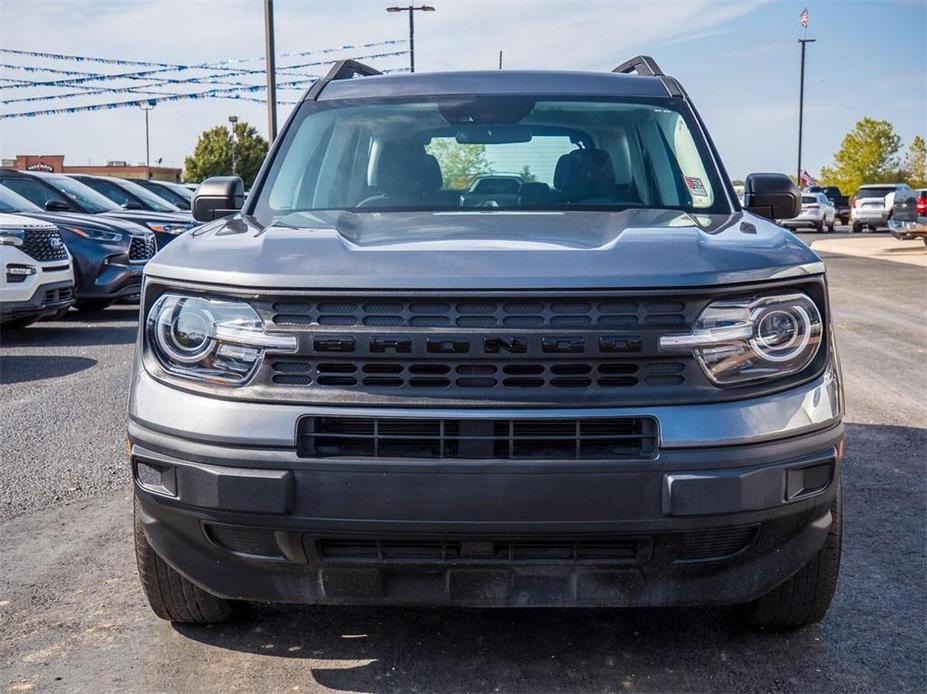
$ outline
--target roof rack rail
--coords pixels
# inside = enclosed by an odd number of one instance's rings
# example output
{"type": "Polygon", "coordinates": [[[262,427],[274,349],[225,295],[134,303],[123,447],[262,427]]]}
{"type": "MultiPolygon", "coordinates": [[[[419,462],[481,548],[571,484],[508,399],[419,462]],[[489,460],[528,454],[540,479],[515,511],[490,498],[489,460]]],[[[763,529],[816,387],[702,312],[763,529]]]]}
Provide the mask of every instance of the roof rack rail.
{"type": "Polygon", "coordinates": [[[359,62],[352,59],[347,59],[336,62],[325,76],[316,81],[307,92],[303,100],[315,100],[326,85],[335,80],[350,79],[356,76],[371,76],[383,74],[374,68],[359,62]]]}
{"type": "Polygon", "coordinates": [[[656,76],[661,77],[665,76],[663,72],[652,57],[643,55],[639,55],[624,62],[612,70],[613,73],[629,74],[635,71],[638,75],[649,76],[656,76]]]}

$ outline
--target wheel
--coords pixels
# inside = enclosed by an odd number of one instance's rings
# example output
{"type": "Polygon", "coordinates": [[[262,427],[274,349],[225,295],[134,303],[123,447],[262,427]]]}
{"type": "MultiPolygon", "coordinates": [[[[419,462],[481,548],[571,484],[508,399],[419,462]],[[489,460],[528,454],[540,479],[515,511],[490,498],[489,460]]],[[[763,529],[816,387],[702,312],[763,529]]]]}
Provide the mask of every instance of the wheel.
{"type": "Polygon", "coordinates": [[[218,623],[228,621],[233,615],[232,602],[209,594],[182,576],[168,565],[149,545],[139,515],[138,501],[134,503],[134,523],[135,549],[139,576],[146,596],[152,609],[158,617],[174,622],[201,624],[218,623]]]}
{"type": "Polygon", "coordinates": [[[828,224],[827,225],[827,231],[833,233],[835,230],[836,223],[836,219],[834,219],[828,224]]]}
{"type": "Polygon", "coordinates": [[[862,229],[862,225],[859,223],[853,223],[852,228],[852,233],[861,233],[862,229]]]}
{"type": "Polygon", "coordinates": [[[815,230],[819,233],[823,233],[825,222],[824,224],[824,219],[819,220],[821,221],[816,222],[814,226],[815,230]]]}
{"type": "Polygon", "coordinates": [[[840,565],[842,541],[842,492],[839,487],[831,508],[832,522],[825,544],[812,561],[780,586],[742,608],[742,617],[752,626],[780,628],[797,628],[818,622],[824,617],[831,603],[836,587],[840,565]]]}
{"type": "Polygon", "coordinates": [[[74,307],[81,312],[89,312],[102,311],[112,304],[112,301],[107,299],[96,299],[92,300],[80,300],[75,303],[74,307]]]}
{"type": "Polygon", "coordinates": [[[2,323],[2,331],[11,330],[18,330],[23,329],[34,323],[38,318],[34,315],[29,317],[13,319],[2,323]]]}

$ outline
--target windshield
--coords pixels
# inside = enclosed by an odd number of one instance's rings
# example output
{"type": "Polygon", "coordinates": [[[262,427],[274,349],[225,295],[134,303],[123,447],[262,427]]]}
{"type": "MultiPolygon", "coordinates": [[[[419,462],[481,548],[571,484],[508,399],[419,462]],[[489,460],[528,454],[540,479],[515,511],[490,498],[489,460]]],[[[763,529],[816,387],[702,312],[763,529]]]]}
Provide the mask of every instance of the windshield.
{"type": "Polygon", "coordinates": [[[121,208],[104,196],[82,183],[66,176],[49,176],[42,179],[73,201],[85,211],[92,213],[120,210],[121,208]]]}
{"type": "Polygon", "coordinates": [[[143,201],[151,210],[163,212],[178,212],[179,208],[140,185],[128,180],[120,180],[117,184],[136,197],[143,201]]]}
{"type": "Polygon", "coordinates": [[[4,213],[27,212],[43,212],[41,208],[17,193],[0,184],[0,212],[4,213]]]}
{"type": "Polygon", "coordinates": [[[697,129],[673,100],[555,100],[522,96],[428,97],[423,100],[373,99],[304,103],[287,133],[251,210],[264,223],[296,211],[322,210],[385,211],[395,210],[538,209],[545,210],[654,208],[704,212],[731,212],[697,129]]]}
{"type": "Polygon", "coordinates": [[[857,198],[883,198],[896,190],[894,187],[872,187],[870,188],[860,188],[856,195],[857,198]]]}

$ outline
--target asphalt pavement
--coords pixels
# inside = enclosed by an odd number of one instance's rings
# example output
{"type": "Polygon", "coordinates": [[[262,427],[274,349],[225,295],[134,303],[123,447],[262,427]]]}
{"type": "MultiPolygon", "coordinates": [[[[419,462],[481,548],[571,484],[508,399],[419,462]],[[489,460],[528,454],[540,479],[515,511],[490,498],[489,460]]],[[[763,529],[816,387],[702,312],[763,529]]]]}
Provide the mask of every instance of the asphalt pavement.
{"type": "Polygon", "coordinates": [[[927,519],[925,377],[927,271],[922,267],[825,252],[847,395],[847,453],[845,463],[845,539],[842,571],[834,604],[823,623],[794,633],[756,632],[738,626],[726,610],[493,610],[255,606],[241,622],[215,627],[174,627],[153,617],[138,586],[131,543],[131,485],[124,454],[125,398],[136,329],[136,310],[126,305],[0,335],[0,686],[9,691],[320,691],[421,692],[712,691],[716,692],[923,691],[927,685],[927,519]]]}

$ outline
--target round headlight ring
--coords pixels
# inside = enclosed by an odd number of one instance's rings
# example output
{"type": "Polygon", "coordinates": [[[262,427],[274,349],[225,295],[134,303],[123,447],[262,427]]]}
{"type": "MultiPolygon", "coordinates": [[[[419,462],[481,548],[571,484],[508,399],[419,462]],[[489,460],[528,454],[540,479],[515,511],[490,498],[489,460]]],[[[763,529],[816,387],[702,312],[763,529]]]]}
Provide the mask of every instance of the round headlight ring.
{"type": "Polygon", "coordinates": [[[753,322],[756,327],[754,337],[750,339],[750,346],[756,354],[766,361],[774,363],[788,362],[800,356],[808,347],[814,328],[814,322],[806,309],[801,305],[795,304],[787,307],[777,307],[759,310],[753,317],[753,322]],[[776,344],[775,339],[782,331],[773,328],[774,335],[763,334],[762,330],[764,326],[768,325],[767,320],[790,320],[793,326],[788,337],[783,344],[776,344]]]}
{"type": "Polygon", "coordinates": [[[162,309],[158,314],[155,335],[157,345],[171,360],[184,364],[197,364],[214,349],[215,341],[212,337],[212,327],[215,321],[213,314],[197,298],[185,297],[179,299],[174,307],[162,309]]]}

